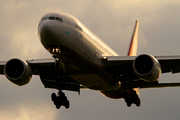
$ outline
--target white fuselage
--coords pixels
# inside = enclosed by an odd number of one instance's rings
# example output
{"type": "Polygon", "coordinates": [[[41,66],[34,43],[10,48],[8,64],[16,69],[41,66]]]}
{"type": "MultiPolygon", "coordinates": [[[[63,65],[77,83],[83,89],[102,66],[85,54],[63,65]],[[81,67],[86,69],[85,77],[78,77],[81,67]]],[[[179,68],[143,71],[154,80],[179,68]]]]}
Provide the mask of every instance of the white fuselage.
{"type": "MultiPolygon", "coordinates": [[[[58,58],[61,65],[61,66],[66,73],[85,87],[96,90],[98,90],[104,93],[104,91],[113,91],[113,90],[117,91],[122,92],[120,89],[120,83],[112,78],[104,69],[104,66],[102,60],[101,61],[102,56],[117,56],[119,55],[115,52],[101,40],[74,17],[68,14],[60,12],[61,13],[57,13],[53,12],[55,13],[50,13],[45,15],[40,21],[38,31],[40,40],[43,45],[54,57],[58,58]]],[[[111,96],[105,95],[112,98],[118,98],[118,96],[114,95],[115,96],[111,96]]]]}

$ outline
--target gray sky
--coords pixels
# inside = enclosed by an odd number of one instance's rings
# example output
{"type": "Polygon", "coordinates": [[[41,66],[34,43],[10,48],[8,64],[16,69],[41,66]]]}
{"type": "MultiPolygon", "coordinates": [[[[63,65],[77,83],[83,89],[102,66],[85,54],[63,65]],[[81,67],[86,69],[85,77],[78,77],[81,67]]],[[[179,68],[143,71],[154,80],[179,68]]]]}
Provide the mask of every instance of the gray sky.
{"type": "MultiPolygon", "coordinates": [[[[46,2],[42,0],[35,1],[31,0],[0,0],[0,60],[8,60],[15,57],[26,59],[47,58],[52,57],[43,47],[40,43],[38,37],[37,29],[39,21],[44,14],[54,11],[62,11],[73,15],[90,29],[120,55],[126,55],[135,21],[136,20],[140,20],[138,54],[147,53],[154,55],[169,55],[180,54],[180,33],[179,35],[180,27],[179,21],[180,21],[180,0],[151,0],[147,1],[141,0],[89,0],[78,0],[74,1],[66,0],[46,0],[46,2]]],[[[141,120],[164,119],[168,120],[171,119],[179,119],[180,103],[180,88],[149,89],[141,90],[140,96],[142,103],[140,108],[138,108],[134,105],[130,108],[128,108],[123,100],[113,100],[105,97],[96,91],[86,90],[82,90],[80,96],[74,92],[66,92],[67,96],[71,103],[70,109],[67,110],[63,108],[57,111],[50,98],[52,92],[58,92],[55,90],[49,89],[45,89],[38,76],[34,76],[30,83],[28,85],[21,87],[15,85],[9,82],[4,76],[0,76],[0,120],[7,120],[60,120],[118,120],[116,119],[128,120],[137,119],[141,120]]],[[[176,82],[180,81],[180,75],[165,74],[167,75],[161,75],[160,82],[176,82]]]]}

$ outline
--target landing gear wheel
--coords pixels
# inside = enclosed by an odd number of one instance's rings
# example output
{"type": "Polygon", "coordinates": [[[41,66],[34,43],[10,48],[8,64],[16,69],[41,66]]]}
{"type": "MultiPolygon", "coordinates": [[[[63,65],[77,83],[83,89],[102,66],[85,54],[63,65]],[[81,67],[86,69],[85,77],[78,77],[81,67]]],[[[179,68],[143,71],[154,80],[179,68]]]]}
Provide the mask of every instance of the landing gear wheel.
{"type": "Polygon", "coordinates": [[[51,98],[52,101],[54,102],[55,101],[57,97],[55,93],[52,93],[51,98]]]}
{"type": "Polygon", "coordinates": [[[65,105],[64,105],[67,110],[70,106],[70,104],[68,100],[66,100],[65,105]]]}
{"type": "Polygon", "coordinates": [[[139,98],[137,98],[135,103],[137,107],[139,107],[141,103],[141,102],[139,98]]]}
{"type": "Polygon", "coordinates": [[[125,102],[126,102],[128,107],[131,107],[132,103],[132,100],[130,96],[127,96],[125,100],[125,102]]]}
{"type": "Polygon", "coordinates": [[[132,103],[133,102],[127,102],[127,106],[130,107],[131,107],[132,103]]]}
{"type": "Polygon", "coordinates": [[[54,103],[54,104],[58,110],[59,109],[61,109],[59,108],[63,105],[66,109],[68,109],[70,105],[69,101],[68,101],[66,96],[65,95],[61,90],[58,94],[58,96],[54,93],[52,93],[51,98],[51,99],[54,103]]]}
{"type": "Polygon", "coordinates": [[[56,105],[56,108],[59,109],[60,109],[61,105],[56,105]]]}
{"type": "Polygon", "coordinates": [[[130,107],[133,103],[136,104],[137,107],[141,106],[140,105],[140,99],[136,93],[136,91],[132,90],[128,90],[130,91],[124,91],[123,96],[125,100],[125,102],[126,102],[128,107],[130,107]]]}

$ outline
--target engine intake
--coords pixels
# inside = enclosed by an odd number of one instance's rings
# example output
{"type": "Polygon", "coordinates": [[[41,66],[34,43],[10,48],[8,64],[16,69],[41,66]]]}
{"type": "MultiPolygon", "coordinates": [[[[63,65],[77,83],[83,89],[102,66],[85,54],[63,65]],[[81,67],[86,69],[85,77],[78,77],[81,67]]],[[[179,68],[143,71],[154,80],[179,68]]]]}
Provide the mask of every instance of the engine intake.
{"type": "Polygon", "coordinates": [[[133,63],[133,67],[134,71],[137,75],[138,76],[142,79],[149,82],[153,82],[157,80],[158,80],[158,79],[161,75],[161,67],[157,59],[153,56],[149,54],[144,54],[137,56],[133,63]]]}
{"type": "Polygon", "coordinates": [[[7,62],[4,68],[4,73],[8,80],[9,80],[15,84],[21,86],[26,84],[31,80],[32,74],[31,68],[29,66],[26,61],[21,59],[15,59],[17,58],[13,59],[12,59],[7,62]]]}

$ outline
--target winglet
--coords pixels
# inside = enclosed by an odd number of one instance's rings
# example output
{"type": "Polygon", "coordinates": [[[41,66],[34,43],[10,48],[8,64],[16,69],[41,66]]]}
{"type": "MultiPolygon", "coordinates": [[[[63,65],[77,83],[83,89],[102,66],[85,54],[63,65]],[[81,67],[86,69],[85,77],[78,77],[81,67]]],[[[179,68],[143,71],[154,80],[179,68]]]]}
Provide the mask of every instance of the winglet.
{"type": "Polygon", "coordinates": [[[126,55],[131,56],[136,56],[137,51],[138,37],[138,35],[139,23],[140,22],[136,21],[134,29],[131,40],[128,52],[128,54],[126,55]]]}

